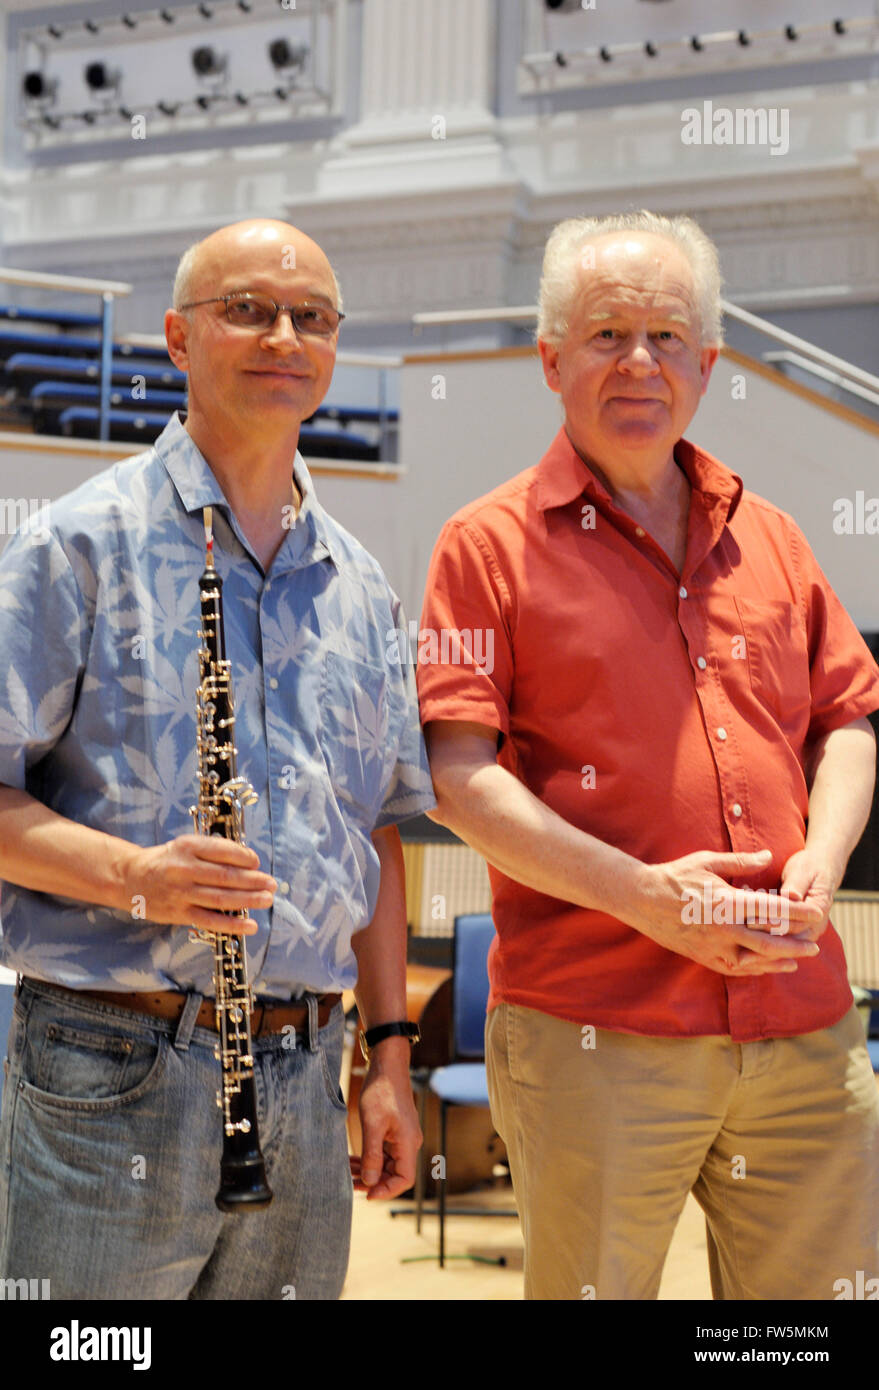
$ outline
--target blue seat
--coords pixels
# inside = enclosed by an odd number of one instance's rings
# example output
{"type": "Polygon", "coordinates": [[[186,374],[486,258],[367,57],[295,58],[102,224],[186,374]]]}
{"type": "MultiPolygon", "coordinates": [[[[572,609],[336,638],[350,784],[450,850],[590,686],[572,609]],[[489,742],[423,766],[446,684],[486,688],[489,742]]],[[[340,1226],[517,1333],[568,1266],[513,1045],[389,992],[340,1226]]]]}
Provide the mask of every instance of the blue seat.
{"type": "MultiPolygon", "coordinates": [[[[138,414],[127,411],[109,410],[108,417],[110,439],[120,441],[153,443],[167,425],[167,416],[159,413],[142,412],[138,414]]],[[[59,426],[63,435],[84,438],[98,438],[100,415],[98,408],[73,406],[64,410],[59,417],[59,426]]]]}
{"type": "MultiPolygon", "coordinates": [[[[35,430],[42,433],[52,433],[60,426],[60,414],[69,407],[80,406],[98,407],[101,389],[97,385],[74,382],[42,381],[30,390],[29,402],[35,430]]],[[[186,408],[186,393],[181,391],[149,389],[147,399],[141,400],[132,399],[130,382],[127,389],[113,388],[110,394],[110,406],[115,411],[143,415],[147,404],[152,415],[161,412],[169,414],[175,410],[186,408]]]]}
{"type": "MultiPolygon", "coordinates": [[[[16,385],[28,389],[45,380],[69,380],[87,383],[99,381],[100,375],[100,363],[99,359],[71,358],[42,354],[16,353],[6,361],[4,371],[7,378],[16,385]]],[[[146,388],[173,387],[181,391],[185,385],[185,374],[174,367],[163,367],[161,363],[151,359],[128,357],[124,359],[113,356],[111,377],[113,382],[120,385],[130,385],[132,375],[143,375],[146,388]]]]}
{"type": "Polygon", "coordinates": [[[67,311],[39,310],[17,305],[0,305],[0,318],[25,322],[50,323],[62,328],[72,327],[81,328],[101,328],[102,320],[100,315],[79,313],[67,311]]]}
{"type": "MultiPolygon", "coordinates": [[[[440,1101],[440,1145],[443,1172],[439,1182],[439,1266],[445,1265],[445,1221],[447,1213],[446,1202],[448,1167],[447,1144],[447,1113],[450,1106],[476,1106],[488,1108],[489,1102],[484,1057],[484,1030],[489,991],[487,956],[494,934],[494,926],[490,913],[461,915],[455,919],[454,931],[452,999],[452,1063],[433,1072],[427,1085],[440,1101]]],[[[473,1215],[516,1215],[515,1210],[494,1208],[468,1212],[473,1215]]]]}

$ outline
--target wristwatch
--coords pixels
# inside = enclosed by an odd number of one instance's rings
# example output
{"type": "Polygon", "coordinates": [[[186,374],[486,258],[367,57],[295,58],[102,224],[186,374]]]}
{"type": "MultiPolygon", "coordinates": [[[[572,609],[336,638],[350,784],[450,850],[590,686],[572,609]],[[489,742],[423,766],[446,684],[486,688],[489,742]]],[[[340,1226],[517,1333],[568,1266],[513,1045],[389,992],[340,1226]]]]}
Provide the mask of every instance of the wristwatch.
{"type": "Polygon", "coordinates": [[[415,1046],[422,1038],[417,1024],[406,1021],[397,1021],[376,1026],[366,1031],[361,1030],[359,1034],[360,1045],[365,1060],[369,1060],[370,1050],[386,1038],[393,1036],[404,1036],[408,1038],[411,1046],[415,1046]]]}

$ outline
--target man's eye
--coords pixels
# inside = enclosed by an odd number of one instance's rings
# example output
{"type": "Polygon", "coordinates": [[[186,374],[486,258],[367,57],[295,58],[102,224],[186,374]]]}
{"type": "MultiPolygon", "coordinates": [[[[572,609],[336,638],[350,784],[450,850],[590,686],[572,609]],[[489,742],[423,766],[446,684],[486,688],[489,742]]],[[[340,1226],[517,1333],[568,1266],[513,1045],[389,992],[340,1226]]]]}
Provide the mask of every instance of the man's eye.
{"type": "Polygon", "coordinates": [[[257,317],[264,312],[264,306],[257,302],[247,299],[240,299],[230,301],[230,309],[238,318],[257,317]]]}

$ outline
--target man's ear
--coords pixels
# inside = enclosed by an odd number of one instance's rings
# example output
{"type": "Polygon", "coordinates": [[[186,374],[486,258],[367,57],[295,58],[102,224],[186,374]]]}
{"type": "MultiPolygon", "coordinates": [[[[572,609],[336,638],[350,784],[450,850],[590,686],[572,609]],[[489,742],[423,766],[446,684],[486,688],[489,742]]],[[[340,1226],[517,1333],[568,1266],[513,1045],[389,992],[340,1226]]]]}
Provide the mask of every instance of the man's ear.
{"type": "Polygon", "coordinates": [[[707,389],[713,368],[719,356],[719,348],[715,347],[702,349],[700,364],[702,382],[701,393],[703,396],[707,389]]]}
{"type": "Polygon", "coordinates": [[[557,393],[561,390],[559,366],[559,345],[547,341],[543,339],[538,339],[538,347],[543,367],[546,383],[551,390],[557,393]]]}
{"type": "Polygon", "coordinates": [[[182,371],[188,371],[189,363],[188,359],[187,342],[189,323],[184,314],[174,309],[168,309],[165,314],[164,321],[164,327],[169,356],[174,364],[182,371]]]}

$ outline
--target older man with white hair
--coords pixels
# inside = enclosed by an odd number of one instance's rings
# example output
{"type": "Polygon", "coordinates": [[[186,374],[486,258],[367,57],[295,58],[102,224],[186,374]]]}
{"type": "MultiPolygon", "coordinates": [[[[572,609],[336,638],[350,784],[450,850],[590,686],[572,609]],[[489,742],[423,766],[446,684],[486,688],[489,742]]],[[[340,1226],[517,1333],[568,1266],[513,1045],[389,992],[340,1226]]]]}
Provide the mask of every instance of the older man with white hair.
{"type": "Polygon", "coordinates": [[[490,866],[495,924],[486,1048],[493,1115],[508,1148],[526,1244],[526,1297],[546,1299],[656,1298],[667,1248],[688,1191],[706,1211],[713,1290],[718,1299],[832,1299],[838,1278],[876,1272],[879,1225],[879,1101],[829,909],[869,810],[876,758],[868,714],[879,706],[879,672],[791,518],[753,494],[723,464],[683,438],[708,383],[720,346],[720,276],[715,249],[694,222],[645,213],[562,222],[547,242],[537,338],[547,385],[560,394],[565,422],[540,463],[455,514],[439,536],[428,579],[422,628],[490,632],[494,663],[421,664],[419,688],[440,819],[485,856],[490,866]]]}

